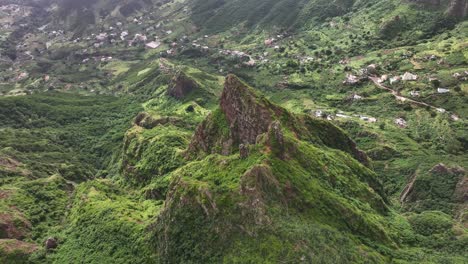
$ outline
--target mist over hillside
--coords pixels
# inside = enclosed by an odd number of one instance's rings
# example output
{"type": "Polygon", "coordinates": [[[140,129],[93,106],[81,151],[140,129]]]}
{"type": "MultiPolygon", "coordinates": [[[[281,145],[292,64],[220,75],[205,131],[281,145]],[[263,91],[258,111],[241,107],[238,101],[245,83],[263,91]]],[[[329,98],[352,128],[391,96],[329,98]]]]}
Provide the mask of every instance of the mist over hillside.
{"type": "Polygon", "coordinates": [[[17,0],[0,0],[0,263],[416,263],[468,263],[468,153],[468,1],[462,0],[17,0]]]}

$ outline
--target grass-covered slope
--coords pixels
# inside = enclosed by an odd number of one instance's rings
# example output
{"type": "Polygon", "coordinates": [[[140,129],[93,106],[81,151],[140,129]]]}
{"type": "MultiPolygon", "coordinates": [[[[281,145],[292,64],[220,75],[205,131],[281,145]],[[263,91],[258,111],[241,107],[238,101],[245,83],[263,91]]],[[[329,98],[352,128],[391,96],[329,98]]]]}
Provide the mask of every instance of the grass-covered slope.
{"type": "Polygon", "coordinates": [[[370,1],[274,0],[201,0],[59,1],[59,7],[47,9],[52,1],[0,1],[0,5],[36,3],[33,13],[0,13],[0,97],[0,263],[302,263],[465,263],[467,243],[467,106],[468,70],[466,0],[374,0],[370,1]],[[223,73],[234,73],[258,89],[253,89],[231,74],[222,93],[223,73]],[[418,77],[412,81],[390,81],[408,72],[418,77]],[[161,44],[155,49],[144,46],[150,40],[161,44]],[[350,75],[356,76],[358,83],[346,82],[350,75]],[[146,40],[134,41],[138,36],[146,35],[146,40]],[[438,88],[450,90],[439,94],[438,88]]]}
{"type": "Polygon", "coordinates": [[[265,29],[281,29],[295,31],[312,27],[331,20],[336,17],[343,17],[347,22],[358,17],[363,18],[370,22],[367,27],[379,27],[384,38],[392,38],[404,30],[437,30],[452,25],[459,19],[466,15],[466,7],[459,1],[401,1],[397,0],[387,1],[371,0],[373,1],[342,0],[325,1],[321,0],[302,0],[298,1],[288,0],[263,0],[259,1],[247,0],[237,0],[233,1],[215,0],[203,1],[195,0],[193,4],[192,17],[194,23],[202,27],[205,32],[217,32],[224,31],[234,28],[238,29],[242,27],[246,29],[260,28],[265,29]],[[427,19],[425,25],[413,23],[425,16],[434,20],[427,19]],[[383,12],[391,9],[391,12],[383,12]]]}
{"type": "MultiPolygon", "coordinates": [[[[346,152],[318,141],[312,141],[305,135],[322,128],[311,122],[307,123],[308,129],[294,130],[299,127],[306,128],[300,122],[300,117],[290,114],[284,109],[274,105],[254,93],[234,76],[228,76],[219,109],[198,128],[187,154],[189,158],[194,150],[199,154],[197,159],[192,159],[184,166],[171,173],[172,182],[169,188],[164,208],[153,227],[153,244],[157,251],[159,260],[164,263],[195,262],[211,263],[266,262],[300,261],[326,263],[363,263],[367,261],[374,263],[385,263],[398,256],[395,252],[405,241],[405,232],[411,234],[409,224],[389,210],[382,196],[374,173],[346,152]],[[226,152],[217,152],[227,142],[243,145],[226,152]],[[233,108],[242,119],[230,119],[228,111],[233,108]],[[273,114],[281,112],[289,117],[283,119],[273,114]],[[254,124],[270,122],[264,129],[254,124]],[[256,142],[248,142],[250,136],[256,138],[256,142]],[[265,116],[251,114],[263,112],[265,116]],[[199,135],[211,135],[206,138],[199,135]],[[205,146],[200,149],[193,146],[205,146]]],[[[331,127],[335,134],[344,133],[337,128],[331,127]]],[[[326,137],[332,133],[318,134],[316,138],[326,137]]]]}
{"type": "Polygon", "coordinates": [[[2,263],[27,263],[31,253],[39,251],[38,263],[43,261],[41,254],[45,240],[62,229],[67,216],[71,197],[77,183],[86,181],[96,177],[108,175],[107,169],[117,168],[112,161],[122,143],[125,129],[130,126],[130,117],[137,114],[140,108],[129,99],[110,97],[87,97],[71,94],[50,93],[25,97],[1,98],[0,103],[0,116],[1,122],[0,135],[0,252],[2,263]]]}
{"type": "Polygon", "coordinates": [[[47,260],[54,263],[154,263],[151,248],[148,243],[147,228],[152,218],[158,213],[160,205],[152,201],[143,201],[138,199],[138,194],[121,188],[110,181],[102,180],[97,180],[79,185],[70,204],[71,208],[64,223],[63,230],[54,234],[60,242],[60,247],[52,254],[47,255],[47,260]]]}

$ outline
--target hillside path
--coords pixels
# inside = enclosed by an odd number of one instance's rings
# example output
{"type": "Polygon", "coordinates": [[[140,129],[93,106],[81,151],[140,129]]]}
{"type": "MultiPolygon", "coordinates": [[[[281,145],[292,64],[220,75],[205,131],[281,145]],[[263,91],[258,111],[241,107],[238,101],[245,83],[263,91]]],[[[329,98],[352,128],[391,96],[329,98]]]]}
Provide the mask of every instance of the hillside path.
{"type": "Polygon", "coordinates": [[[388,91],[392,93],[392,95],[394,95],[396,99],[403,102],[407,101],[411,103],[426,107],[428,107],[438,110],[436,111],[441,111],[442,109],[432,105],[422,102],[418,101],[399,95],[399,93],[395,90],[385,86],[378,82],[379,78],[377,77],[369,77],[369,78],[376,86],[380,88],[388,91]]]}

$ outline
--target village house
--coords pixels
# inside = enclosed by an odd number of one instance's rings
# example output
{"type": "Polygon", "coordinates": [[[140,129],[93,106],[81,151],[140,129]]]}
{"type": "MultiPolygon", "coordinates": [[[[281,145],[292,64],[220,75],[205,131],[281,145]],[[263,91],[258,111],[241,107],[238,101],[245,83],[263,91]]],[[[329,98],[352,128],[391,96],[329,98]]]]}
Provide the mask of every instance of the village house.
{"type": "Polygon", "coordinates": [[[343,65],[347,65],[349,63],[349,59],[341,59],[339,62],[339,64],[343,65]]]}
{"type": "Polygon", "coordinates": [[[372,123],[376,123],[377,121],[377,119],[373,117],[361,116],[360,115],[360,119],[367,122],[372,123]]]}
{"type": "Polygon", "coordinates": [[[145,35],[139,34],[135,34],[133,41],[136,42],[143,42],[147,41],[147,36],[145,35]]]}
{"type": "Polygon", "coordinates": [[[404,72],[406,73],[401,76],[401,77],[403,81],[416,81],[418,78],[418,76],[414,74],[408,73],[410,72],[404,72]]]}
{"type": "Polygon", "coordinates": [[[455,121],[459,121],[460,119],[458,115],[454,114],[452,114],[451,117],[452,120],[455,121]]]}
{"type": "Polygon", "coordinates": [[[444,88],[438,88],[437,91],[439,94],[443,94],[451,92],[449,91],[451,90],[444,88]]]}
{"type": "Polygon", "coordinates": [[[351,74],[347,74],[345,81],[343,81],[343,84],[349,85],[353,85],[358,84],[360,80],[359,79],[357,76],[351,74]]]}
{"type": "Polygon", "coordinates": [[[17,81],[21,81],[29,77],[29,73],[25,72],[20,73],[18,76],[17,76],[15,80],[17,81]]]}
{"type": "Polygon", "coordinates": [[[155,49],[159,47],[161,43],[158,41],[151,41],[153,42],[146,43],[145,46],[146,47],[151,49],[155,49]]]}
{"type": "Polygon", "coordinates": [[[399,76],[395,76],[391,78],[390,79],[390,84],[392,85],[400,82],[401,81],[401,77],[399,76]]]}
{"type": "Polygon", "coordinates": [[[395,119],[395,124],[401,128],[405,128],[407,127],[407,123],[406,120],[405,120],[402,118],[399,118],[395,119]]]}
{"type": "Polygon", "coordinates": [[[253,59],[251,57],[249,61],[244,63],[246,65],[250,67],[252,67],[256,65],[256,61],[253,59]]]}
{"type": "Polygon", "coordinates": [[[103,57],[99,60],[102,62],[107,62],[112,60],[114,58],[112,57],[108,56],[110,57],[103,57]]]}
{"type": "Polygon", "coordinates": [[[274,43],[275,39],[271,38],[272,39],[267,39],[264,41],[264,45],[269,46],[270,46],[274,43]]]}
{"type": "Polygon", "coordinates": [[[376,81],[379,83],[383,83],[388,80],[388,75],[383,75],[376,81]]]}
{"type": "Polygon", "coordinates": [[[129,35],[128,31],[125,31],[121,32],[120,36],[121,40],[125,40],[125,38],[129,35]]]}

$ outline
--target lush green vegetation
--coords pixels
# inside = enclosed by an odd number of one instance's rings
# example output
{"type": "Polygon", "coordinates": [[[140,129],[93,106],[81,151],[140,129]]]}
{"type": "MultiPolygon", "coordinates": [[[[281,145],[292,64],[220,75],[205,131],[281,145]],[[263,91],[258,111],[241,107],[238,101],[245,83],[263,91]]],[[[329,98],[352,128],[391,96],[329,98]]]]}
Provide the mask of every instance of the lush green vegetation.
{"type": "MultiPolygon", "coordinates": [[[[466,198],[468,87],[468,24],[463,16],[451,9],[453,1],[341,0],[199,0],[71,1],[61,1],[58,9],[43,10],[31,2],[33,14],[0,29],[0,263],[388,263],[466,263],[468,243],[466,198]],[[228,115],[219,100],[227,73],[234,73],[242,80],[230,99],[239,102],[228,115]],[[389,81],[408,72],[417,75],[416,81],[389,81]],[[158,48],[144,48],[147,41],[160,41],[158,48]],[[48,237],[58,245],[47,248],[48,237]],[[106,41],[97,40],[101,33],[107,33],[106,41]],[[138,41],[137,34],[147,36],[146,41],[138,41]],[[357,83],[346,82],[355,75],[357,83]]],[[[0,12],[2,22],[14,17],[7,13],[0,12]]]]}

